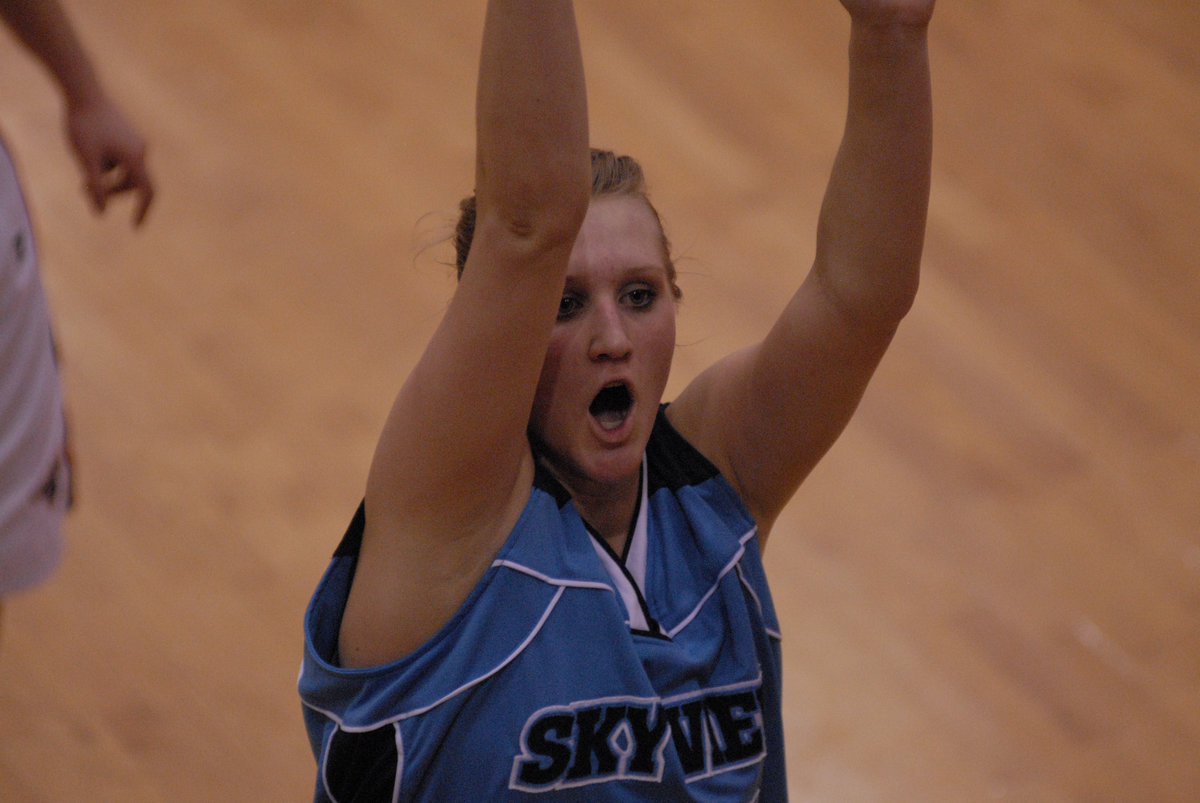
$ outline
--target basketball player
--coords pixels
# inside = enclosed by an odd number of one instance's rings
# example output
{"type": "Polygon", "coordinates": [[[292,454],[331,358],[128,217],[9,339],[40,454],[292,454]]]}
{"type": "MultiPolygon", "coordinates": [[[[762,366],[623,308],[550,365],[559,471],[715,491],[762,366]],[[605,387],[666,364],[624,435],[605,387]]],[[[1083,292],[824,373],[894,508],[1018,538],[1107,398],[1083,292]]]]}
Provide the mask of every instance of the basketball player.
{"type": "Polygon", "coordinates": [[[849,115],[820,218],[815,264],[765,339],[709,367],[667,406],[661,403],[675,343],[676,285],[669,247],[634,160],[589,148],[584,81],[571,2],[492,0],[487,7],[477,97],[477,159],[474,194],[464,202],[456,240],[461,280],[440,326],[396,398],[371,465],[364,499],[309,606],[300,689],[318,770],[315,800],[509,800],[535,795],[574,800],[785,800],[778,625],[760,556],[773,523],[796,488],[844,428],[916,291],[929,188],[931,112],[925,36],[934,0],[841,0],[851,17],[849,115]]]}
{"type": "MultiPolygon", "coordinates": [[[[71,480],[62,402],[47,305],[41,282],[33,232],[15,168],[6,148],[0,141],[0,597],[32,587],[46,578],[57,567],[62,547],[60,524],[71,499],[71,480]]],[[[7,26],[48,70],[64,95],[68,135],[84,174],[86,191],[94,207],[102,213],[110,197],[130,190],[138,196],[133,223],[143,222],[154,192],[145,166],[143,140],[108,97],[60,5],[54,0],[0,0],[0,14],[7,26]]]]}

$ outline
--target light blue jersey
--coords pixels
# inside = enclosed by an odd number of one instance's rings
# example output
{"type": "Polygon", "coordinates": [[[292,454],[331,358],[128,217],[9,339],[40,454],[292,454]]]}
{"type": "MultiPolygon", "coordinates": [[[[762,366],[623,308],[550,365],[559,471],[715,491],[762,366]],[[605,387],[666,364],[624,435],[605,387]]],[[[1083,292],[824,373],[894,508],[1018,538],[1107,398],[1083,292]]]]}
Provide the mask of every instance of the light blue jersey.
{"type": "Polygon", "coordinates": [[[644,460],[642,503],[624,555],[618,556],[587,530],[562,486],[541,470],[524,512],[491,566],[453,619],[425,644],[399,661],[375,668],[348,670],[337,667],[337,635],[354,570],[364,522],[361,506],[317,590],[306,615],[306,650],[299,683],[308,732],[319,765],[315,801],[682,800],[786,800],[781,712],[779,631],[759,553],[755,524],[726,479],[673,429],[660,411],[644,460]]]}

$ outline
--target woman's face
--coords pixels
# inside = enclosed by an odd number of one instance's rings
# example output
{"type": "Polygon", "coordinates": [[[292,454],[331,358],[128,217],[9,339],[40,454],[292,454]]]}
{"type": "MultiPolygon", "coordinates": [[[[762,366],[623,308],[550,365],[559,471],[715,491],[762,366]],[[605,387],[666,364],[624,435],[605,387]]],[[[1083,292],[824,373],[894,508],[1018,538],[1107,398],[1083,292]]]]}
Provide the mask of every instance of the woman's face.
{"type": "Polygon", "coordinates": [[[536,393],[529,427],[554,472],[573,490],[614,484],[636,477],[666,384],[675,345],[675,300],[668,279],[662,236],[657,220],[643,200],[621,196],[593,198],[571,253],[558,319],[552,335],[536,393]]]}

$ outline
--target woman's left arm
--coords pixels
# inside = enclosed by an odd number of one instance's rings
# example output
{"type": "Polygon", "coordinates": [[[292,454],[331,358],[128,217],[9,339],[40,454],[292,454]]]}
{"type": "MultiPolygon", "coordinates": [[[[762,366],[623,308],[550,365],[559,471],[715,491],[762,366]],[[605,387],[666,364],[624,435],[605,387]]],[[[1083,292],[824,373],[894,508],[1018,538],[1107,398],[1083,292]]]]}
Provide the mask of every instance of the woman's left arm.
{"type": "Polygon", "coordinates": [[[672,423],[726,474],[755,516],[763,536],[796,489],[844,429],[916,293],[929,195],[932,141],[931,95],[926,36],[934,0],[841,0],[851,16],[849,96],[845,129],[824,198],[818,224],[815,260],[810,272],[764,340],[717,363],[690,384],[668,410],[672,423]]]}

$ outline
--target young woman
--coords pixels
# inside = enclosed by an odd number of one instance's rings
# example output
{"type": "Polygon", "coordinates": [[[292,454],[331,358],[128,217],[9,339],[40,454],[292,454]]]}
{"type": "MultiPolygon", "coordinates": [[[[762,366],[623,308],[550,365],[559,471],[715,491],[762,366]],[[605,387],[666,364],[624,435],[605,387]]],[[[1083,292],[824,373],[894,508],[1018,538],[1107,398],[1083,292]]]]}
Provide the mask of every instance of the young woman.
{"type": "Polygon", "coordinates": [[[501,800],[539,793],[567,799],[778,800],[786,798],[780,698],[779,633],[760,557],[771,525],[796,488],[841,432],[915,294],[929,187],[931,123],[926,34],[934,0],[841,0],[852,17],[850,102],[846,128],[821,213],[815,262],[781,317],[761,342],[725,358],[698,376],[669,406],[661,404],[675,342],[675,277],[667,241],[633,160],[589,149],[584,82],[571,2],[492,0],[487,9],[478,86],[475,194],[464,203],[457,241],[461,280],[442,322],[397,397],[372,462],[364,500],[309,607],[300,687],[318,770],[316,800],[501,800]]]}

